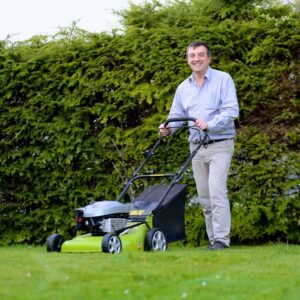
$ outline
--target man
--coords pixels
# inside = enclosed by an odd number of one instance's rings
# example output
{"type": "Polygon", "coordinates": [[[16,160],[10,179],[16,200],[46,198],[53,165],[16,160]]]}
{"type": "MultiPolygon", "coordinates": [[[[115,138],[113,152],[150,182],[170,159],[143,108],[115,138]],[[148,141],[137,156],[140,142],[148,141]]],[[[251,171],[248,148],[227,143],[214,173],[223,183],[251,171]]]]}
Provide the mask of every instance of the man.
{"type": "MultiPolygon", "coordinates": [[[[234,82],[229,74],[210,67],[211,56],[211,52],[207,44],[198,41],[192,43],[188,46],[186,56],[188,64],[192,70],[192,74],[178,86],[168,118],[183,117],[192,117],[196,118],[196,126],[203,130],[207,130],[210,138],[207,147],[201,147],[197,154],[192,161],[192,166],[200,204],[202,208],[206,223],[206,230],[210,244],[209,243],[208,250],[218,250],[228,248],[230,244],[230,230],[231,222],[230,207],[227,195],[227,179],[234,149],[234,140],[235,132],[234,121],[238,116],[239,110],[234,82]]],[[[195,149],[200,140],[199,135],[196,130],[190,130],[189,142],[191,151],[195,149]]],[[[172,134],[176,129],[162,124],[159,127],[160,134],[164,136],[172,134]]],[[[181,123],[175,124],[171,123],[173,127],[181,126],[181,123]]]]}

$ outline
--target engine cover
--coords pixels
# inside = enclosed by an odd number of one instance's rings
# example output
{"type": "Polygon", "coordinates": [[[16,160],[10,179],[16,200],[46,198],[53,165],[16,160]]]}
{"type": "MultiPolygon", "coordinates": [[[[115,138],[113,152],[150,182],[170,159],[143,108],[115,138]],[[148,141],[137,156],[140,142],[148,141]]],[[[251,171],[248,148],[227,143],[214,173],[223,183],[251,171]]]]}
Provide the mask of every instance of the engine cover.
{"type": "Polygon", "coordinates": [[[120,202],[116,201],[110,201],[104,200],[102,201],[97,201],[79,209],[77,210],[81,210],[83,212],[83,216],[84,218],[104,216],[118,214],[129,214],[130,208],[130,204],[124,204],[120,202]]]}

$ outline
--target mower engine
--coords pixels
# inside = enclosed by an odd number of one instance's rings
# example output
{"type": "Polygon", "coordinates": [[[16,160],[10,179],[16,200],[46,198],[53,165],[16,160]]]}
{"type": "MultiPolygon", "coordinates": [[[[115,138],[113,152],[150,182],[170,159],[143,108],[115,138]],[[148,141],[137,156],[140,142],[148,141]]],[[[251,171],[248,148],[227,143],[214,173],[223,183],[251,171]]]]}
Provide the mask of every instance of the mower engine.
{"type": "Polygon", "coordinates": [[[76,229],[79,230],[88,232],[94,235],[103,235],[106,233],[111,233],[126,227],[126,223],[129,216],[130,204],[124,204],[117,201],[98,201],[76,210],[76,229]]]}

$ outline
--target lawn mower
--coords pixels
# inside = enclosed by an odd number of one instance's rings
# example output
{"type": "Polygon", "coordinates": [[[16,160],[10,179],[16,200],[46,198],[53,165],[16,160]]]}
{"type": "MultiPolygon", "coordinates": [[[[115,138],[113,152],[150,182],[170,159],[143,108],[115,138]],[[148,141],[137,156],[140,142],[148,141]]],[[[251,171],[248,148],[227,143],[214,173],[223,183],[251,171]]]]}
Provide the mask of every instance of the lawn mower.
{"type": "Polygon", "coordinates": [[[199,133],[200,141],[196,149],[190,153],[181,166],[175,173],[168,174],[142,173],[142,169],[153,155],[161,143],[164,137],[161,136],[154,146],[145,152],[145,158],[135,171],[124,187],[117,200],[110,201],[104,200],[91,203],[86,206],[76,209],[76,229],[82,233],[70,240],[66,240],[61,234],[52,234],[47,240],[46,248],[48,252],[87,252],[120,253],[123,251],[165,251],[169,243],[186,239],[185,230],[185,203],[187,188],[187,184],[179,184],[184,172],[199,149],[207,144],[209,139],[207,132],[203,132],[194,125],[195,118],[188,117],[186,118],[173,118],[169,119],[165,122],[165,126],[174,122],[189,122],[189,128],[197,130],[199,133]],[[162,183],[149,186],[129,203],[123,203],[126,194],[135,181],[139,179],[148,179],[150,178],[163,178],[168,181],[168,184],[162,183]]]}

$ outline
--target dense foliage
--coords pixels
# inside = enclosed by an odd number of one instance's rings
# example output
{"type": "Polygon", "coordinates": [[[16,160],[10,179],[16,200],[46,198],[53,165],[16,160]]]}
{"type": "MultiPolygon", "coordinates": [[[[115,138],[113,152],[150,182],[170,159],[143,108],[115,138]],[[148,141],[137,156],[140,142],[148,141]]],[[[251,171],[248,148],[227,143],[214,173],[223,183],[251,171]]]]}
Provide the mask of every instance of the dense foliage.
{"type": "MultiPolygon", "coordinates": [[[[100,199],[115,199],[133,170],[143,158],[141,154],[157,140],[157,128],[167,115],[176,86],[191,72],[184,60],[186,47],[192,40],[202,40],[211,45],[213,56],[212,66],[229,72],[235,80],[241,111],[237,126],[236,149],[229,180],[229,190],[232,207],[232,242],[250,243],[281,240],[300,243],[300,155],[299,44],[300,40],[299,10],[292,6],[267,1],[225,0],[201,0],[161,2],[155,0],[150,3],[131,5],[130,9],[119,12],[123,27],[110,33],[92,34],[79,29],[75,24],[58,33],[55,37],[37,36],[22,42],[0,41],[0,219],[1,243],[42,243],[51,231],[73,234],[73,212],[75,208],[100,199]]],[[[205,238],[204,222],[199,207],[191,201],[196,195],[190,169],[185,180],[191,184],[187,214],[187,242],[194,245],[202,242],[205,238]]],[[[184,136],[170,146],[168,140],[155,166],[167,166],[172,170],[179,166],[188,149],[184,136]]]]}

